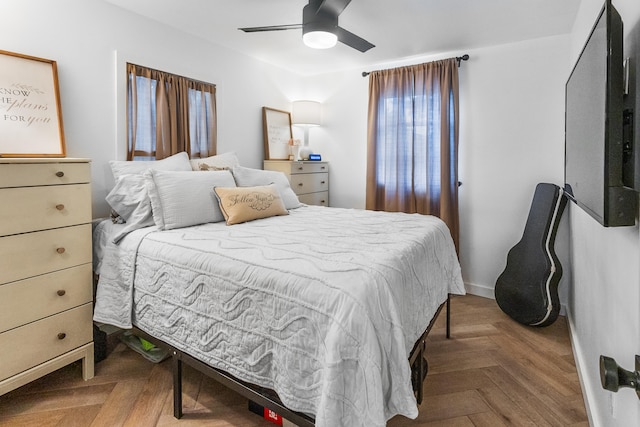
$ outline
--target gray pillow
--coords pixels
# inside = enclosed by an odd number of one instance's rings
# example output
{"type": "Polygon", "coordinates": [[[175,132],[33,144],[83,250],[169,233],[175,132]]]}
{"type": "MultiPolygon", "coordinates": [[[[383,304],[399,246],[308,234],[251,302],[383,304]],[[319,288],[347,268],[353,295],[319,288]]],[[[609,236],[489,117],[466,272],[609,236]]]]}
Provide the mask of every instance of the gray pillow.
{"type": "Polygon", "coordinates": [[[224,217],[220,209],[213,191],[215,186],[228,187],[235,187],[235,182],[231,172],[227,170],[219,171],[192,171],[188,172],[174,171],[148,170],[145,174],[148,192],[151,202],[153,218],[156,226],[161,230],[166,230],[185,227],[199,224],[224,221],[224,217]]]}
{"type": "Polygon", "coordinates": [[[300,207],[301,204],[295,192],[291,189],[289,181],[284,173],[277,171],[268,171],[257,169],[248,168],[240,166],[235,166],[232,170],[236,185],[239,187],[265,186],[271,184],[275,184],[285,205],[286,209],[294,209],[300,207]]]}

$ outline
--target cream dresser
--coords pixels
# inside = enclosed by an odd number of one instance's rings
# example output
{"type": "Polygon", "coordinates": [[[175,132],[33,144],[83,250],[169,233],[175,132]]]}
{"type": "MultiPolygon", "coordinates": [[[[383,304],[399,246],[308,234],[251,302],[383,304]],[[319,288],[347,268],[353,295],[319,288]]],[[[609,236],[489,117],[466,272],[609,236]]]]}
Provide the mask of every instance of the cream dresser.
{"type": "Polygon", "coordinates": [[[82,359],[83,379],[91,379],[94,374],[94,359],[92,309],[93,303],[92,272],[90,163],[87,159],[0,158],[0,396],[12,390],[77,360],[82,359]]]}
{"type": "Polygon", "coordinates": [[[285,173],[289,181],[292,188],[302,203],[313,205],[329,206],[329,166],[328,162],[316,161],[297,161],[275,160],[264,160],[264,170],[275,170],[285,173]]]}

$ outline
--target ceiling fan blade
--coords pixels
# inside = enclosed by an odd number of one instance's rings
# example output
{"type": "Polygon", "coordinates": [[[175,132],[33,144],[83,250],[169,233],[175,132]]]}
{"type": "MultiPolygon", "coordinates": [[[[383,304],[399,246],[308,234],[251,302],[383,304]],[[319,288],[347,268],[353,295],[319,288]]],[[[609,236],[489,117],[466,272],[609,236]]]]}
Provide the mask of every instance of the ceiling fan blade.
{"type": "Polygon", "coordinates": [[[338,26],[336,28],[336,32],[339,41],[361,52],[365,52],[376,46],[360,37],[338,26]]]}
{"type": "Polygon", "coordinates": [[[289,24],[287,25],[264,26],[260,27],[252,27],[238,28],[238,29],[248,33],[255,32],[273,31],[277,31],[295,29],[301,29],[303,24],[289,24]]]}
{"type": "Polygon", "coordinates": [[[328,12],[337,16],[348,6],[351,0],[321,0],[316,13],[321,12],[328,12]]]}

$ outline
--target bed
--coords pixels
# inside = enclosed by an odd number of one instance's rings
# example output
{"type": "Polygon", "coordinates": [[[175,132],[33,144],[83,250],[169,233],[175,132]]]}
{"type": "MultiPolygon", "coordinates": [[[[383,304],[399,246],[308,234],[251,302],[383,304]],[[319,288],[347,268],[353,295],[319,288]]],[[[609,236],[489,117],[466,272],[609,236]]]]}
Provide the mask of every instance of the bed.
{"type": "MultiPolygon", "coordinates": [[[[99,274],[94,320],[127,329],[134,328],[142,335],[171,348],[174,360],[174,389],[175,415],[180,416],[180,373],[183,360],[223,381],[257,393],[254,398],[301,425],[334,426],[382,426],[397,413],[413,419],[418,415],[412,380],[412,360],[422,370],[423,336],[449,295],[465,293],[451,236],[444,222],[431,216],[300,205],[291,198],[284,180],[278,194],[296,206],[280,214],[230,225],[224,220],[190,225],[196,218],[185,221],[179,216],[199,214],[182,212],[170,227],[171,214],[167,214],[169,202],[179,194],[180,204],[185,204],[185,188],[192,188],[189,194],[213,187],[192,183],[194,175],[174,172],[144,174],[161,189],[163,176],[176,194],[167,197],[168,192],[150,195],[153,218],[163,209],[165,216],[137,227],[105,220],[94,227],[95,270],[99,274]],[[187,187],[181,179],[190,179],[187,187]]],[[[247,169],[232,168],[237,185],[256,182],[257,171],[246,181],[247,169]]],[[[214,178],[205,172],[198,174],[206,180],[214,178]]]]}

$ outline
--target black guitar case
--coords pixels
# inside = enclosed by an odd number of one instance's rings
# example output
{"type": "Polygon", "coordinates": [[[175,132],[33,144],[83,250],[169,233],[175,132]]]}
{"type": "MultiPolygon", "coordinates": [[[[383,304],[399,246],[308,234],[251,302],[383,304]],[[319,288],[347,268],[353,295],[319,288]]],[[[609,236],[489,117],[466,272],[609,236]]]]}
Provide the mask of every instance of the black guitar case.
{"type": "Polygon", "coordinates": [[[554,249],[555,238],[561,216],[567,202],[563,189],[553,184],[539,183],[536,188],[522,238],[508,253],[506,267],[497,280],[495,287],[495,299],[501,309],[516,321],[529,326],[548,326],[557,319],[560,307],[557,289],[562,273],[562,268],[554,249]]]}

